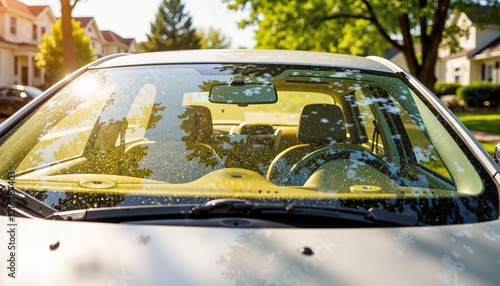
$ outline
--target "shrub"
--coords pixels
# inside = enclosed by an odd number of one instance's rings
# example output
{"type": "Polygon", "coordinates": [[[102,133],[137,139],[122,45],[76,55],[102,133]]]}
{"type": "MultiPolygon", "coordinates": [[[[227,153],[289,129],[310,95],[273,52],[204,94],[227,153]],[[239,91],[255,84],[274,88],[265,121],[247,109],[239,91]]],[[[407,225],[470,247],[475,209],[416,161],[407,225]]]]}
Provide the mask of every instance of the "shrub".
{"type": "Polygon", "coordinates": [[[457,90],[457,95],[459,99],[464,100],[469,107],[478,107],[485,106],[487,101],[490,106],[497,106],[500,102],[500,84],[496,84],[488,82],[474,82],[469,85],[461,87],[457,90]]]}
{"type": "Polygon", "coordinates": [[[435,86],[434,87],[434,92],[437,97],[440,97],[446,95],[456,95],[456,90],[462,86],[458,83],[450,83],[439,81],[441,82],[436,82],[435,86]]]}

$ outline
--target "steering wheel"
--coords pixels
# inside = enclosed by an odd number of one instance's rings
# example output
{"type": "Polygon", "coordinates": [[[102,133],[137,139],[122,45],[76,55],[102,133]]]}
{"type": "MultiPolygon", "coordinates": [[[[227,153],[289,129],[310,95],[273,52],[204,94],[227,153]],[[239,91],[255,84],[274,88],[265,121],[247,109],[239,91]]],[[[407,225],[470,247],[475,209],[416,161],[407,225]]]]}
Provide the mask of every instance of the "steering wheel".
{"type": "Polygon", "coordinates": [[[204,143],[203,143],[198,142],[193,145],[197,147],[198,148],[203,149],[207,149],[212,152],[212,153],[215,157],[220,165],[224,165],[224,162],[213,147],[208,144],[204,143]]]}
{"type": "Polygon", "coordinates": [[[331,146],[316,150],[300,159],[290,170],[284,178],[283,181],[283,185],[287,186],[293,176],[303,167],[314,167],[313,172],[322,164],[333,160],[342,159],[347,159],[359,161],[367,164],[377,169],[392,179],[396,181],[402,178],[397,169],[389,164],[380,157],[361,147],[347,146],[331,146]],[[324,163],[318,163],[321,159],[324,163]]]}

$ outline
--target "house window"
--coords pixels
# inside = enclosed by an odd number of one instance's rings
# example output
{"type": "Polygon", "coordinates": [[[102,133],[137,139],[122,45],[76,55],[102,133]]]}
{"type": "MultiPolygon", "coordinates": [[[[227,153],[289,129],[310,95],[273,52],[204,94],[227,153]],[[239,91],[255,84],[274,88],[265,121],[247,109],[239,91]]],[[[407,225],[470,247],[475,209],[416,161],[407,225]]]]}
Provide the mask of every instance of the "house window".
{"type": "Polygon", "coordinates": [[[461,68],[459,67],[455,67],[454,70],[454,80],[456,83],[460,83],[461,72],[461,68]]]}
{"type": "Polygon", "coordinates": [[[101,46],[101,54],[104,54],[104,46],[101,46]]]}
{"type": "Polygon", "coordinates": [[[470,39],[470,31],[468,28],[465,32],[465,37],[466,41],[469,41],[470,39]]]}
{"type": "Polygon", "coordinates": [[[18,57],[14,57],[14,75],[18,75],[18,57]]]}
{"type": "Polygon", "coordinates": [[[120,53],[121,51],[121,50],[118,46],[116,49],[116,53],[120,53]]]}
{"type": "Polygon", "coordinates": [[[10,30],[11,34],[17,34],[17,18],[13,17],[10,17],[10,30]]]}
{"type": "Polygon", "coordinates": [[[46,33],[46,28],[45,27],[41,27],[41,33],[42,35],[46,33]]]}
{"type": "Polygon", "coordinates": [[[35,24],[33,24],[33,29],[32,34],[33,40],[38,40],[38,26],[35,24]]]}
{"type": "Polygon", "coordinates": [[[34,57],[33,59],[33,64],[35,68],[34,70],[34,74],[35,78],[39,78],[40,76],[40,70],[36,65],[36,61],[34,57]]]}
{"type": "Polygon", "coordinates": [[[494,81],[493,80],[493,73],[494,65],[492,64],[488,64],[486,67],[485,81],[490,82],[494,81]]]}

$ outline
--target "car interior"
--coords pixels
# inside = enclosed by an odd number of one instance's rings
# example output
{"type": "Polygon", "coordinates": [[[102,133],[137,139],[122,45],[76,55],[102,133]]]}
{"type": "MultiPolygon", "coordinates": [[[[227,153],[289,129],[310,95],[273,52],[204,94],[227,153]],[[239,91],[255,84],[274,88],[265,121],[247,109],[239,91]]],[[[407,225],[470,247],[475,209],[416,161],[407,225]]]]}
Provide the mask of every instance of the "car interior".
{"type": "MultiPolygon", "coordinates": [[[[71,112],[53,113],[42,109],[30,118],[35,123],[23,133],[33,139],[31,146],[25,146],[13,157],[4,159],[20,161],[16,171],[21,179],[40,178],[64,178],[69,175],[103,175],[115,178],[137,178],[151,182],[160,182],[170,184],[187,184],[203,182],[204,176],[225,176],[219,170],[242,170],[254,180],[263,180],[276,187],[291,187],[331,194],[433,194],[437,192],[456,192],[460,169],[474,168],[466,160],[455,159],[458,171],[443,162],[441,155],[451,156],[456,150],[444,147],[437,148],[430,140],[453,140],[442,136],[430,134],[422,122],[431,120],[421,114],[418,98],[409,90],[398,87],[396,75],[379,84],[374,82],[376,75],[367,75],[366,79],[348,80],[324,74],[306,76],[307,72],[286,70],[265,83],[260,100],[275,88],[275,99],[268,102],[244,102],[245,97],[237,98],[241,102],[224,101],[232,84],[217,82],[221,95],[211,103],[210,84],[205,83],[201,90],[183,88],[181,101],[163,82],[144,80],[133,89],[112,83],[100,89],[93,98],[80,97],[78,102],[65,103],[67,94],[77,92],[68,87],[52,99],[58,105],[67,105],[71,112]],[[52,126],[37,126],[37,117],[47,117],[43,112],[53,115],[52,126]]],[[[244,83],[239,80],[237,88],[246,92],[244,83]]],[[[469,185],[481,184],[480,179],[475,178],[469,185]]],[[[258,90],[260,84],[253,84],[251,92],[258,90]]]]}

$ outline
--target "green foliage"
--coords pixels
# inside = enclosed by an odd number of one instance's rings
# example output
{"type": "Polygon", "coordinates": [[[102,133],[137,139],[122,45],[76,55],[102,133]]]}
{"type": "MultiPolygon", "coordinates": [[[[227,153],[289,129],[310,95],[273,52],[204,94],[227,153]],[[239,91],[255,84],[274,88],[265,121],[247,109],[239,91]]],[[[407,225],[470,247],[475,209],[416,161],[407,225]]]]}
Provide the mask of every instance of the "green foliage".
{"type": "Polygon", "coordinates": [[[200,43],[201,49],[225,49],[229,48],[231,44],[231,40],[221,33],[221,30],[210,27],[208,31],[198,31],[197,34],[200,39],[200,43]]]}
{"type": "Polygon", "coordinates": [[[368,53],[382,55],[384,50],[389,47],[374,27],[370,25],[370,21],[363,19],[353,19],[352,21],[343,19],[333,20],[327,20],[335,11],[339,12],[345,10],[345,6],[340,2],[317,0],[303,1],[299,0],[285,1],[266,0],[262,1],[236,0],[229,8],[239,9],[250,3],[252,8],[250,18],[241,22],[239,26],[258,25],[255,37],[257,41],[255,48],[262,48],[302,50],[345,53],[352,54],[364,54],[368,53]]]}
{"type": "Polygon", "coordinates": [[[498,106],[500,102],[500,84],[498,84],[487,82],[474,82],[469,85],[461,87],[457,90],[457,95],[459,99],[464,100],[469,107],[479,107],[484,106],[488,102],[490,106],[498,106]]]}
{"type": "Polygon", "coordinates": [[[379,55],[389,46],[388,39],[381,37],[381,29],[387,36],[403,36],[404,28],[401,24],[401,20],[407,17],[414,45],[421,43],[422,36],[443,38],[442,44],[455,50],[458,48],[457,36],[463,35],[465,29],[454,25],[448,27],[441,33],[432,33],[438,9],[445,9],[448,18],[454,9],[465,12],[475,18],[475,23],[482,25],[496,21],[500,23],[500,17],[498,12],[500,8],[499,2],[493,0],[477,1],[461,0],[451,1],[448,7],[438,5],[437,1],[361,0],[342,0],[338,1],[328,0],[293,0],[289,1],[267,0],[226,0],[230,9],[241,10],[250,8],[251,12],[249,18],[242,21],[239,26],[259,25],[256,34],[257,44],[256,48],[280,48],[337,52],[356,54],[370,53],[379,55]],[[493,6],[498,9],[492,9],[488,15],[475,16],[475,12],[482,5],[493,6]]]}
{"type": "Polygon", "coordinates": [[[465,33],[468,27],[446,24],[454,11],[467,13],[474,19],[474,23],[483,26],[489,23],[500,23],[500,0],[454,0],[448,1],[426,0],[294,0],[287,1],[273,0],[224,0],[230,9],[239,10],[250,10],[249,18],[241,21],[240,26],[256,25],[256,48],[267,48],[321,51],[354,54],[375,54],[381,56],[386,49],[391,46],[403,53],[410,72],[432,90],[435,82],[435,68],[439,47],[448,48],[452,51],[459,51],[460,47],[457,38],[465,33]],[[494,7],[487,15],[476,17],[476,13],[482,5],[494,7]]]}
{"type": "Polygon", "coordinates": [[[456,95],[456,90],[462,86],[458,83],[449,83],[441,81],[436,83],[434,87],[434,92],[436,96],[440,97],[446,95],[456,95]]]}
{"type": "Polygon", "coordinates": [[[192,19],[188,14],[184,12],[184,4],[181,3],[181,0],[163,0],[160,6],[154,23],[151,23],[151,33],[147,35],[148,41],[141,44],[145,52],[159,51],[192,49],[196,49],[200,48],[200,39],[197,35],[195,30],[192,26],[192,19]]]}
{"type": "MultiPolygon", "coordinates": [[[[61,19],[59,19],[56,23],[52,25],[50,36],[45,33],[42,37],[42,43],[38,46],[39,50],[36,57],[36,66],[44,71],[47,84],[52,85],[65,76],[64,71],[61,19]]],[[[91,46],[90,41],[90,36],[85,36],[85,29],[80,27],[80,22],[76,22],[72,20],[73,35],[75,43],[76,62],[78,67],[81,67],[91,62],[97,58],[93,55],[94,51],[91,46]]]]}

